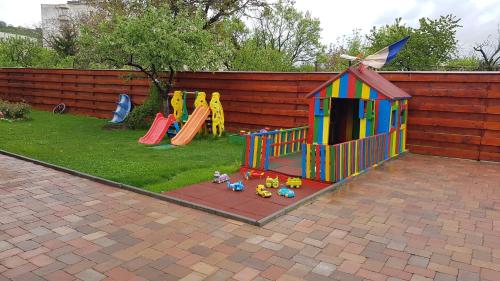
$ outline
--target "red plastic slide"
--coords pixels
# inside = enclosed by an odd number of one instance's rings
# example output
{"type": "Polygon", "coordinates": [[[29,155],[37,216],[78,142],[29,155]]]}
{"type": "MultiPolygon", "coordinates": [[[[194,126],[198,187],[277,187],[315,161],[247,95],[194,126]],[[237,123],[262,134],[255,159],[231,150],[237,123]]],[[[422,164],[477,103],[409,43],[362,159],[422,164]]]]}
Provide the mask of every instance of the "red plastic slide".
{"type": "Polygon", "coordinates": [[[144,136],[139,139],[139,143],[153,145],[160,143],[169,128],[175,120],[174,114],[170,114],[165,118],[162,113],[157,113],[152,125],[148,131],[144,136]]]}

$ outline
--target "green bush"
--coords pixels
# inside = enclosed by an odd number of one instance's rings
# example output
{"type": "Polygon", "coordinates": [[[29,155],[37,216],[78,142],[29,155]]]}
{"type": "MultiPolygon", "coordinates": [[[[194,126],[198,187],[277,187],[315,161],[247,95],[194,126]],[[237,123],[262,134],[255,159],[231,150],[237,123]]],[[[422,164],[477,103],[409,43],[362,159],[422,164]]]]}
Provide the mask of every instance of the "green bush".
{"type": "Polygon", "coordinates": [[[151,124],[155,116],[158,112],[162,112],[162,99],[156,86],[151,85],[150,92],[148,97],[143,104],[135,107],[134,108],[127,118],[126,123],[128,128],[135,129],[139,129],[148,128],[151,124]]]}
{"type": "Polygon", "coordinates": [[[0,112],[2,113],[3,117],[3,118],[10,119],[28,119],[31,108],[28,104],[23,102],[13,103],[5,101],[0,100],[0,112]]]}

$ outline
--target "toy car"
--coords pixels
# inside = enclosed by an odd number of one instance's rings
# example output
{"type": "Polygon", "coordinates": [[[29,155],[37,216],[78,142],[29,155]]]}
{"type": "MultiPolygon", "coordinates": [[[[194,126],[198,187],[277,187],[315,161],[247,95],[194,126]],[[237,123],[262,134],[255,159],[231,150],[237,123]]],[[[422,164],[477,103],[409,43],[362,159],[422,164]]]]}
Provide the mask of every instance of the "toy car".
{"type": "Polygon", "coordinates": [[[289,177],[286,182],[286,186],[288,186],[292,188],[300,188],[302,184],[302,180],[301,179],[297,177],[291,178],[289,177]]]}
{"type": "Polygon", "coordinates": [[[272,196],[272,193],[266,190],[264,185],[261,184],[257,186],[256,190],[256,194],[264,198],[268,198],[272,196]]]}
{"type": "Polygon", "coordinates": [[[218,171],[216,171],[214,172],[213,181],[215,183],[219,183],[219,184],[230,180],[229,176],[226,174],[222,174],[218,171]]]}
{"type": "Polygon", "coordinates": [[[281,196],[283,196],[287,198],[291,198],[295,197],[295,195],[294,191],[285,187],[281,187],[278,191],[278,194],[281,196]]]}
{"type": "Polygon", "coordinates": [[[242,182],[243,181],[234,182],[236,183],[230,183],[228,180],[227,183],[227,188],[232,190],[235,191],[242,191],[244,190],[244,186],[242,182]]]}
{"type": "Polygon", "coordinates": [[[278,188],[279,186],[279,178],[277,177],[273,179],[274,178],[268,177],[267,176],[265,186],[268,188],[278,188]]]}
{"type": "Polygon", "coordinates": [[[246,172],[245,173],[245,179],[248,180],[251,178],[257,177],[261,178],[260,177],[264,176],[264,172],[248,171],[246,172]]]}

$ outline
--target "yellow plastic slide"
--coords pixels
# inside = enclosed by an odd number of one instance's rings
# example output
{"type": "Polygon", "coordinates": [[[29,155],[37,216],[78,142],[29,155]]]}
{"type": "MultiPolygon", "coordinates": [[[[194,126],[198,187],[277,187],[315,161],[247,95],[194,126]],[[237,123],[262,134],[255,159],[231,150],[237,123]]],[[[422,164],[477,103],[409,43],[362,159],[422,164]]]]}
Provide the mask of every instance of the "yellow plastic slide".
{"type": "Polygon", "coordinates": [[[177,134],[171,141],[171,144],[176,145],[185,145],[189,143],[195,136],[200,130],[204,124],[210,113],[210,108],[205,105],[199,105],[194,111],[188,120],[177,134]]]}

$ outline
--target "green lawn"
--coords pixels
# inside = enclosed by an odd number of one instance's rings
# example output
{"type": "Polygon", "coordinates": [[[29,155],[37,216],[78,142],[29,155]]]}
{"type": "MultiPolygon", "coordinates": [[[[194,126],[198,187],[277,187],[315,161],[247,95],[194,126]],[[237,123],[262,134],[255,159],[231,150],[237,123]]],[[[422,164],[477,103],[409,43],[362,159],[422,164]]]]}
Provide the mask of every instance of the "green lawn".
{"type": "MultiPolygon", "coordinates": [[[[187,146],[164,150],[155,149],[140,144],[136,141],[145,134],[145,130],[106,130],[102,128],[108,121],[101,119],[71,115],[53,115],[52,113],[33,110],[31,120],[11,122],[5,121],[0,121],[0,149],[23,155],[111,180],[132,185],[156,192],[167,191],[187,185],[208,180],[212,177],[214,170],[219,170],[226,173],[237,171],[239,167],[242,151],[241,145],[229,143],[226,137],[215,139],[210,136],[203,137],[195,140],[187,146]]],[[[161,143],[167,144],[168,140],[161,143]]]]}

